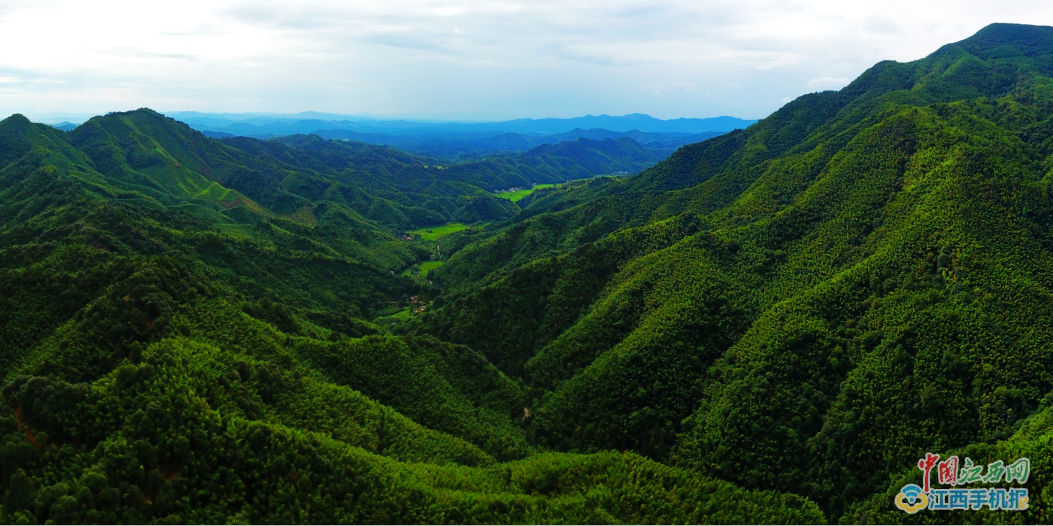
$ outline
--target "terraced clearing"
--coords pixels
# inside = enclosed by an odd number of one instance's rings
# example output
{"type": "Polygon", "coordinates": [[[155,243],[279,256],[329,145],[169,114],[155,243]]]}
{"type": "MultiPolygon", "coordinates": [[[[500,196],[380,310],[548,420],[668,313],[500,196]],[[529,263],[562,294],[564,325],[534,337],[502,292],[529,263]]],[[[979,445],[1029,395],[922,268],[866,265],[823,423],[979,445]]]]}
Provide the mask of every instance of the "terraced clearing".
{"type": "Polygon", "coordinates": [[[433,241],[450,234],[465,230],[469,226],[459,223],[449,223],[443,225],[410,231],[406,232],[413,237],[419,237],[426,240],[433,241]]]}
{"type": "Polygon", "coordinates": [[[423,276],[427,276],[428,272],[433,269],[437,268],[443,265],[444,261],[429,261],[421,264],[421,270],[420,274],[423,276]]]}
{"type": "Polygon", "coordinates": [[[525,189],[507,192],[499,192],[494,194],[498,197],[510,199],[511,201],[516,202],[524,198],[533,192],[540,189],[556,186],[555,184],[538,184],[529,189],[525,189]]]}

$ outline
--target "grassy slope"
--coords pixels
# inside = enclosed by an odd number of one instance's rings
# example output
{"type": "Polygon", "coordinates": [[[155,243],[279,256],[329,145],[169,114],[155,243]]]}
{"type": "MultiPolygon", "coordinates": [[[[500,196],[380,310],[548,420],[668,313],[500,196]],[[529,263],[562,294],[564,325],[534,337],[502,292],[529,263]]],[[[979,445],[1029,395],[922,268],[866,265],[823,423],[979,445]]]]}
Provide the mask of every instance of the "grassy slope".
{"type": "Polygon", "coordinates": [[[466,230],[469,226],[459,223],[450,223],[416,230],[407,231],[408,234],[430,241],[434,241],[439,239],[444,236],[461,231],[466,230]]]}
{"type": "Polygon", "coordinates": [[[495,193],[495,196],[508,199],[513,202],[517,202],[521,200],[536,191],[541,189],[554,187],[556,185],[550,184],[538,184],[531,188],[513,191],[499,192],[495,193]]]}
{"type": "Polygon", "coordinates": [[[429,261],[421,264],[420,275],[427,276],[430,271],[440,267],[445,262],[439,261],[429,261]]]}

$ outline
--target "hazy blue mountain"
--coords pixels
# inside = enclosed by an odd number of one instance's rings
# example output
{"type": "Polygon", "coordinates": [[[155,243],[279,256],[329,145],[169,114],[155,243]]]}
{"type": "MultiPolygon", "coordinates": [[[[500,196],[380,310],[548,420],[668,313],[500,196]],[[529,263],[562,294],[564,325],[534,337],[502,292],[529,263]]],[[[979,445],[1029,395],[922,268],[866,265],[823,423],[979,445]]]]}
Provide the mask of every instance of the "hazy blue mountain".
{"type": "Polygon", "coordinates": [[[203,131],[202,134],[208,137],[217,139],[221,138],[236,137],[236,135],[229,133],[224,132],[208,131],[203,131]]]}
{"type": "Polygon", "coordinates": [[[70,131],[76,128],[79,125],[66,121],[64,121],[59,123],[50,125],[53,127],[65,131],[70,131]]]}
{"type": "Polygon", "coordinates": [[[313,133],[319,130],[349,130],[366,133],[379,133],[395,135],[450,136],[456,134],[476,134],[480,137],[489,135],[512,132],[526,134],[554,134],[571,132],[576,129],[603,129],[618,132],[681,133],[723,132],[745,128],[756,121],[727,117],[661,120],[642,114],[634,114],[622,116],[592,115],[567,119],[520,119],[507,121],[475,123],[398,120],[380,120],[357,117],[310,113],[282,116],[247,114],[239,118],[226,114],[206,114],[190,112],[172,112],[172,116],[200,131],[214,131],[258,138],[266,138],[303,133],[313,133]]]}
{"type": "MultiPolygon", "coordinates": [[[[637,130],[618,132],[602,129],[576,129],[565,133],[542,135],[516,133],[512,132],[480,137],[473,134],[456,134],[446,137],[373,133],[339,130],[319,130],[313,134],[326,138],[358,141],[395,147],[408,152],[437,157],[451,158],[489,154],[499,152],[512,152],[525,151],[540,145],[572,141],[582,138],[595,140],[631,138],[645,147],[663,156],[670,154],[681,146],[698,142],[720,135],[725,132],[679,133],[650,133],[637,130]]],[[[226,136],[225,132],[204,132],[210,136],[217,137],[226,136]]]]}
{"type": "Polygon", "coordinates": [[[746,128],[755,121],[728,117],[662,120],[644,114],[587,116],[568,119],[520,119],[500,122],[470,123],[400,120],[385,120],[311,112],[290,115],[274,114],[217,114],[193,112],[171,112],[171,116],[214,138],[237,136],[265,139],[302,134],[334,139],[352,140],[395,147],[413,153],[449,159],[461,159],[498,152],[520,152],[545,144],[555,144],[580,138],[598,140],[628,137],[661,155],[669,155],[679,147],[708,139],[732,130],[746,128]]]}
{"type": "Polygon", "coordinates": [[[622,116],[601,115],[597,116],[588,115],[569,119],[523,119],[494,123],[483,123],[475,125],[479,129],[516,131],[522,133],[562,133],[578,128],[599,128],[614,131],[624,131],[637,130],[645,132],[667,132],[694,133],[720,131],[728,131],[745,128],[757,121],[724,116],[705,119],[685,118],[666,120],[657,119],[645,114],[631,114],[622,116]]]}
{"type": "Polygon", "coordinates": [[[309,111],[291,114],[253,112],[249,113],[214,113],[190,111],[165,112],[165,114],[175,119],[186,122],[206,123],[220,126],[235,123],[242,123],[263,124],[277,122],[291,122],[305,120],[340,121],[350,121],[368,119],[367,117],[309,111]]]}

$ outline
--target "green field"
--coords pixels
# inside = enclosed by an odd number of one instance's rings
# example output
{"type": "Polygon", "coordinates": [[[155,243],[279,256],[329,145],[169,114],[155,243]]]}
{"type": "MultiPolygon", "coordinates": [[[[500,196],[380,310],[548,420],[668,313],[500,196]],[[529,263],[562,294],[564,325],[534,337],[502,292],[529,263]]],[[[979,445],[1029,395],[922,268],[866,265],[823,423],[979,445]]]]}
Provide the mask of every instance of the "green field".
{"type": "Polygon", "coordinates": [[[417,275],[422,276],[426,276],[428,271],[442,266],[444,262],[440,261],[429,261],[421,264],[419,268],[419,272],[415,273],[416,266],[408,268],[400,274],[403,276],[410,277],[417,275]]]}
{"type": "Polygon", "coordinates": [[[469,227],[460,223],[449,223],[443,225],[416,230],[408,231],[409,235],[422,238],[426,240],[433,241],[450,234],[465,230],[469,227]]]}
{"type": "Polygon", "coordinates": [[[496,197],[510,199],[511,201],[516,202],[524,198],[533,192],[540,189],[556,186],[555,184],[538,184],[530,189],[519,190],[512,192],[503,192],[495,193],[496,197]]]}
{"type": "Polygon", "coordinates": [[[421,270],[420,274],[423,276],[427,276],[427,273],[431,270],[439,267],[443,265],[444,261],[430,261],[421,264],[421,270]]]}

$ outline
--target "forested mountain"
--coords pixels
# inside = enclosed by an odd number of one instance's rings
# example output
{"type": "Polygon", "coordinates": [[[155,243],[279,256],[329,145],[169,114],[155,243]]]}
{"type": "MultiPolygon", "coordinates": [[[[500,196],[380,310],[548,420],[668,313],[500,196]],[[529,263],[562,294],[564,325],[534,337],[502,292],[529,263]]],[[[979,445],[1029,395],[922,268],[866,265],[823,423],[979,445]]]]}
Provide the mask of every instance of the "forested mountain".
{"type": "MultiPolygon", "coordinates": [[[[200,114],[195,112],[172,112],[171,116],[184,120],[193,128],[212,138],[246,137],[268,139],[291,135],[310,134],[329,139],[338,139],[390,146],[409,152],[450,161],[503,152],[520,152],[545,144],[555,144],[583,138],[595,140],[631,138],[640,143],[656,157],[651,163],[662,159],[681,146],[701,141],[737,129],[744,128],[756,121],[725,117],[702,119],[678,119],[665,121],[639,114],[616,117],[604,115],[565,119],[525,119],[488,123],[471,123],[379,120],[362,118],[342,120],[327,114],[301,114],[290,116],[200,114]]],[[[636,171],[628,167],[623,171],[636,171]]]]}
{"type": "Polygon", "coordinates": [[[67,121],[62,122],[51,125],[58,129],[65,131],[70,131],[76,128],[78,125],[71,123],[67,121]]]}
{"type": "MultiPolygon", "coordinates": [[[[654,162],[667,156],[680,147],[721,135],[726,131],[714,131],[695,133],[670,132],[666,133],[652,133],[635,130],[621,132],[595,129],[575,129],[568,132],[542,135],[514,133],[486,134],[416,135],[398,135],[383,133],[374,133],[340,129],[318,130],[313,133],[324,138],[351,140],[391,146],[405,151],[443,158],[467,158],[500,152],[514,152],[523,151],[545,144],[556,144],[584,138],[594,140],[630,138],[660,156],[654,162]]],[[[205,131],[206,136],[232,136],[227,133],[205,131]]]]}
{"type": "Polygon", "coordinates": [[[1010,521],[1050,522],[1047,496],[1053,435],[1047,410],[1053,389],[1053,209],[1050,182],[1053,154],[1053,28],[997,24],[914,63],[880,62],[841,91],[806,94],[750,128],[688,146],[637,177],[569,185],[518,202],[525,210],[494,234],[476,238],[431,275],[444,290],[444,307],[424,313],[410,332],[470,346],[528,389],[532,414],[526,433],[534,444],[559,451],[630,450],[678,467],[752,488],[796,493],[816,501],[831,522],[1010,521]],[[1032,458],[1031,508],[1021,515],[970,512],[909,516],[891,506],[903,482],[922,482],[916,463],[928,452],[967,455],[985,464],[1011,454],[1032,458]]]}
{"type": "Polygon", "coordinates": [[[757,121],[727,117],[705,118],[685,118],[664,120],[641,114],[618,116],[600,115],[571,118],[523,119],[495,122],[458,122],[391,120],[323,114],[308,112],[295,115],[276,115],[254,114],[237,115],[221,114],[205,114],[194,112],[172,112],[171,116],[188,124],[196,130],[260,138],[272,138],[278,136],[315,133],[319,130],[340,130],[361,133],[440,139],[445,138],[483,138],[503,134],[547,135],[568,133],[576,129],[601,129],[613,132],[639,132],[663,134],[694,134],[710,132],[725,132],[746,127],[757,121]]]}
{"type": "MultiPolygon", "coordinates": [[[[246,139],[213,140],[147,109],[98,117],[67,133],[15,115],[0,122],[0,360],[4,411],[0,413],[0,521],[12,523],[357,522],[817,522],[822,517],[815,505],[798,496],[749,490],[625,452],[575,455],[547,451],[530,442],[522,427],[529,411],[525,389],[472,349],[427,337],[395,337],[373,322],[381,311],[434,295],[427,282],[394,272],[439,250],[434,244],[398,238],[402,228],[451,219],[507,217],[519,208],[487,191],[532,176],[556,178],[573,172],[566,150],[543,149],[521,159],[498,159],[473,166],[432,166],[429,160],[387,148],[303,136],[268,142],[246,139]]],[[[635,151],[632,145],[612,140],[586,149],[573,166],[602,166],[606,155],[635,151]]]]}
{"type": "Polygon", "coordinates": [[[385,147],[299,134],[268,141],[237,137],[215,140],[147,109],[98,117],[68,132],[13,116],[0,123],[0,361],[4,372],[0,421],[0,520],[7,522],[563,522],[848,522],[1051,522],[1053,414],[1053,28],[997,24],[914,63],[880,62],[841,91],[805,95],[748,128],[689,145],[636,176],[591,178],[537,191],[514,204],[493,190],[596,175],[619,163],[654,162],[633,138],[574,141],[454,164],[385,147]],[[901,513],[892,503],[904,483],[922,483],[917,461],[930,451],[982,462],[1031,458],[1029,509],[901,513]],[[402,237],[406,229],[454,221],[490,223],[433,240],[402,237]],[[426,278],[399,272],[423,261],[435,263],[426,278]]]}

